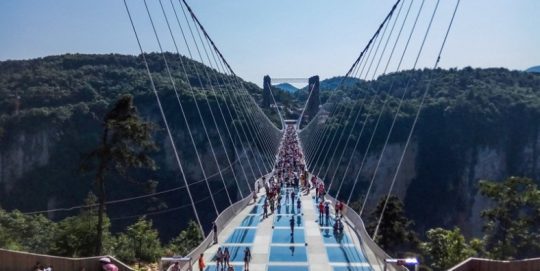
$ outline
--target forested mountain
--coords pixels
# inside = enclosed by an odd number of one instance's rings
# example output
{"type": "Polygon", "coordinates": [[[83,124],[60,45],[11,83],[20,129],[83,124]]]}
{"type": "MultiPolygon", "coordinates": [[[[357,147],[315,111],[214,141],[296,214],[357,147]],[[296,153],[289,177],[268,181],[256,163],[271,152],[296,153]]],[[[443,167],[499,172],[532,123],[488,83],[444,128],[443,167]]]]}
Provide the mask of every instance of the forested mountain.
{"type": "MultiPolygon", "coordinates": [[[[330,165],[329,173],[341,178],[349,160],[352,166],[345,177],[344,191],[350,190],[378,113],[368,108],[385,109],[353,199],[359,200],[366,189],[401,95],[408,84],[407,94],[381,165],[382,169],[376,178],[370,208],[386,192],[428,78],[432,75],[433,81],[404,165],[399,176],[395,192],[405,203],[406,210],[420,231],[436,226],[461,225],[467,235],[479,232],[479,212],[488,202],[478,193],[477,182],[481,179],[501,180],[511,175],[523,175],[540,180],[539,144],[540,108],[540,75],[503,69],[428,70],[407,71],[383,76],[374,81],[354,81],[337,91],[322,88],[321,99],[323,103],[332,95],[338,103],[329,103],[322,108],[323,112],[332,110],[332,104],[342,104],[347,109],[330,117],[331,132],[345,132],[351,139],[345,154],[349,156],[366,115],[370,114],[358,148],[352,158],[330,165]],[[362,110],[357,122],[345,121],[351,108],[362,110]]],[[[63,55],[30,60],[0,62],[0,206],[8,210],[17,209],[29,211],[63,207],[81,204],[92,187],[93,173],[79,170],[85,154],[97,146],[101,129],[101,119],[110,106],[121,94],[131,93],[143,117],[154,122],[159,127],[154,136],[160,148],[153,156],[160,169],[156,171],[132,172],[138,185],[112,178],[109,199],[116,199],[180,186],[183,182],[177,168],[141,58],[121,55],[63,55]]],[[[195,101],[181,71],[178,55],[168,54],[183,104],[206,168],[210,174],[217,172],[194,105],[197,100],[210,130],[212,144],[217,149],[221,168],[225,168],[224,149],[235,159],[256,161],[262,166],[257,153],[234,158],[230,141],[225,149],[220,146],[216,129],[212,127],[205,96],[213,104],[225,104],[227,99],[210,91],[209,83],[220,82],[224,89],[234,90],[229,78],[196,62],[185,59],[190,83],[197,88],[195,101]],[[196,76],[205,70],[211,78],[196,76]]],[[[135,222],[138,215],[152,211],[168,211],[151,217],[165,239],[177,234],[191,216],[185,190],[139,201],[112,205],[106,209],[115,230],[135,222]]],[[[147,58],[191,182],[196,182],[202,177],[178,107],[178,103],[159,54],[148,54],[147,58]]],[[[208,223],[213,215],[204,183],[194,186],[198,209],[208,210],[202,219],[208,223]]],[[[262,91],[253,84],[243,83],[258,102],[262,91]]],[[[214,191],[224,191],[220,179],[214,176],[210,183],[214,191]]],[[[235,199],[239,197],[229,172],[226,178],[235,199]]],[[[56,219],[75,214],[76,210],[49,214],[56,219]]],[[[341,144],[320,151],[336,150],[338,156],[348,137],[344,136],[341,144]]],[[[216,195],[220,208],[226,207],[227,199],[222,192],[216,195]]],[[[227,122],[246,125],[242,117],[236,115],[227,122]]],[[[316,123],[302,133],[304,138],[316,127],[316,123]]],[[[278,98],[281,102],[293,98],[288,96],[278,98]]],[[[225,128],[220,122],[219,131],[225,128]]],[[[327,117],[320,114],[320,121],[327,117]]],[[[238,163],[234,167],[239,172],[238,163]]]]}
{"type": "MultiPolygon", "coordinates": [[[[419,233],[436,226],[449,227],[460,225],[466,234],[479,234],[481,225],[480,212],[486,207],[487,202],[478,192],[477,182],[482,179],[502,180],[509,176],[525,176],[540,180],[540,75],[503,69],[478,69],[466,68],[459,70],[423,70],[407,71],[382,76],[375,81],[359,82],[352,86],[343,88],[333,96],[328,90],[321,95],[322,103],[331,97],[332,101],[324,106],[318,120],[301,134],[305,140],[325,119],[330,125],[330,136],[337,132],[336,142],[341,132],[345,134],[340,143],[320,149],[321,153],[330,151],[330,156],[335,149],[336,157],[331,165],[322,165],[321,175],[334,176],[345,180],[342,190],[347,197],[356,176],[380,111],[384,108],[381,120],[359,178],[359,184],[353,195],[353,201],[362,199],[372,177],[384,143],[403,92],[407,90],[405,98],[380,166],[369,201],[372,209],[378,199],[387,192],[423,93],[431,76],[433,80],[418,123],[393,192],[404,201],[407,213],[415,220],[419,233]],[[366,124],[358,148],[349,160],[354,144],[360,135],[365,120],[366,124]],[[324,112],[333,112],[333,105],[345,105],[328,119],[324,112]],[[343,161],[338,164],[337,160],[346,143],[350,137],[343,161]],[[361,112],[356,125],[354,121],[355,114],[350,115],[351,108],[353,113],[361,112]],[[350,160],[350,169],[344,174],[350,160]]],[[[337,190],[335,183],[332,190],[337,190]]]]}
{"type": "MultiPolygon", "coordinates": [[[[70,54],[29,60],[0,62],[0,207],[9,210],[16,209],[27,211],[59,208],[82,204],[88,192],[92,190],[94,172],[80,170],[86,155],[98,145],[104,114],[121,94],[131,94],[143,118],[156,124],[154,137],[160,148],[152,156],[159,168],[155,171],[141,170],[129,173],[130,180],[126,181],[118,176],[111,177],[107,187],[109,200],[141,195],[153,191],[159,191],[180,186],[184,183],[180,174],[160,116],[155,98],[141,57],[121,55],[91,55],[70,54]]],[[[249,159],[264,169],[259,153],[244,153],[238,149],[239,158],[233,151],[232,142],[225,137],[225,146],[221,145],[217,132],[225,130],[224,123],[247,127],[246,120],[232,109],[243,110],[238,106],[234,107],[228,95],[222,95],[227,91],[242,96],[233,78],[221,74],[201,64],[175,54],[166,54],[181,100],[207,175],[212,176],[209,183],[222,210],[228,205],[223,186],[209,148],[195,104],[197,102],[209,131],[211,143],[215,150],[233,201],[240,197],[224,155],[226,151],[232,159],[234,170],[240,172],[239,165],[249,159]],[[217,130],[211,119],[206,97],[216,117],[221,116],[215,105],[231,105],[232,117],[225,113],[225,121],[218,121],[217,130]],[[194,92],[189,88],[182,69],[180,59],[186,67],[188,78],[194,92]],[[210,85],[220,86],[219,90],[211,89],[210,85]]],[[[214,215],[206,187],[201,181],[203,177],[184,123],[178,103],[160,54],[147,54],[147,59],[173,133],[188,180],[195,183],[192,187],[198,208],[209,211],[201,213],[203,222],[209,224],[214,215]]],[[[166,239],[177,234],[193,216],[185,189],[180,189],[174,193],[167,193],[151,198],[109,205],[107,211],[112,221],[113,229],[119,229],[134,222],[140,214],[163,211],[164,213],[149,216],[161,233],[161,237],[166,239]]],[[[57,219],[78,213],[78,209],[49,213],[49,217],[57,219]]],[[[254,84],[243,82],[244,87],[257,99],[262,91],[254,84]]],[[[248,170],[248,180],[238,173],[243,194],[248,192],[247,184],[254,178],[248,170]]]]}
{"type": "Polygon", "coordinates": [[[323,80],[320,83],[320,89],[323,91],[327,90],[328,91],[335,90],[338,85],[340,85],[340,87],[349,87],[361,82],[361,80],[356,78],[352,78],[352,77],[345,78],[342,76],[336,76],[338,77],[334,77],[323,80]]]}
{"type": "Polygon", "coordinates": [[[273,86],[276,88],[278,88],[282,90],[290,93],[294,93],[294,92],[298,91],[298,88],[297,88],[292,85],[288,83],[283,83],[273,86]]]}

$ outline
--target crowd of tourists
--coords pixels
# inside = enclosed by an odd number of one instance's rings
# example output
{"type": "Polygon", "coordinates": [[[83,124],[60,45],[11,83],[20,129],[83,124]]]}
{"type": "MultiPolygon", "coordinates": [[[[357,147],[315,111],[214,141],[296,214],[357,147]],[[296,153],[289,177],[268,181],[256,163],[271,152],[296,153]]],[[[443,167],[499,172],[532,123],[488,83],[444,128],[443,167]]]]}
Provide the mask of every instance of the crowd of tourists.
{"type": "MultiPolygon", "coordinates": [[[[293,126],[289,125],[286,129],[284,137],[282,141],[275,167],[272,176],[268,179],[263,177],[257,185],[257,192],[263,186],[266,196],[262,206],[263,210],[262,219],[268,218],[269,214],[280,213],[282,203],[294,210],[300,210],[301,204],[300,193],[308,191],[309,185],[306,180],[308,175],[302,159],[302,154],[298,145],[298,140],[293,126]]],[[[254,191],[254,200],[257,200],[257,193],[254,191]]]]}
{"type": "MultiPolygon", "coordinates": [[[[269,178],[263,177],[255,184],[255,188],[253,192],[253,201],[257,203],[257,194],[263,189],[266,196],[262,204],[262,219],[266,219],[271,215],[276,213],[280,214],[283,204],[291,211],[286,213],[300,213],[302,204],[301,195],[308,195],[311,189],[315,189],[315,199],[319,212],[319,222],[322,226],[325,220],[328,226],[330,218],[330,201],[325,199],[326,191],[324,183],[315,176],[309,177],[303,158],[303,155],[300,149],[298,136],[293,125],[287,125],[285,132],[278,154],[274,170],[269,178]]],[[[219,247],[215,256],[216,264],[216,270],[221,271],[233,271],[234,268],[230,262],[231,258],[231,253],[227,247],[219,247]]],[[[343,224],[341,220],[343,215],[344,205],[340,200],[335,205],[335,214],[334,232],[340,235],[343,231],[343,224]]],[[[249,263],[251,260],[251,251],[247,246],[244,250],[244,270],[249,270],[249,263]]],[[[204,262],[204,255],[201,253],[198,263],[199,270],[203,271],[206,266],[204,262]]],[[[294,232],[295,222],[294,215],[290,218],[291,236],[294,232]]],[[[212,227],[214,235],[214,243],[217,243],[217,228],[214,222],[212,227]]]]}

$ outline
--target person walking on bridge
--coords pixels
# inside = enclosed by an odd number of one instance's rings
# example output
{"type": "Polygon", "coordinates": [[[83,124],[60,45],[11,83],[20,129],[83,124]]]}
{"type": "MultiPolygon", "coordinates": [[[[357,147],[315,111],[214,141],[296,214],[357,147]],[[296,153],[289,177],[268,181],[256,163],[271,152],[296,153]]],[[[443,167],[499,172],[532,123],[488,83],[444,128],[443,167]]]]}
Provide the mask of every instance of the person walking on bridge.
{"type": "Polygon", "coordinates": [[[335,213],[336,217],[341,215],[342,217],[343,215],[343,211],[344,205],[342,201],[337,201],[335,207],[335,213]]]}
{"type": "Polygon", "coordinates": [[[324,208],[325,212],[326,220],[326,224],[328,225],[330,217],[330,208],[328,203],[326,203],[324,208]]]}
{"type": "Polygon", "coordinates": [[[268,201],[266,198],[263,205],[263,218],[267,218],[268,216],[268,201]]]}
{"type": "Polygon", "coordinates": [[[254,195],[252,195],[254,202],[255,205],[257,202],[257,194],[254,190],[252,193],[254,195]]]}
{"type": "Polygon", "coordinates": [[[318,208],[319,210],[319,223],[322,225],[324,210],[324,205],[322,201],[319,204],[318,208]]]}
{"type": "Polygon", "coordinates": [[[212,223],[213,237],[214,244],[217,244],[218,242],[218,237],[217,226],[215,222],[215,221],[212,223]]]}
{"type": "Polygon", "coordinates": [[[244,269],[245,271],[249,271],[249,263],[251,260],[251,253],[249,247],[246,247],[244,251],[244,269]]]}
{"type": "Polygon", "coordinates": [[[271,198],[270,201],[270,208],[271,214],[274,214],[275,208],[275,203],[273,198],[271,198]]]}
{"type": "Polygon", "coordinates": [[[225,268],[224,267],[223,258],[224,260],[224,255],[222,250],[221,247],[219,247],[216,254],[216,270],[219,271],[221,265],[221,269],[225,268]]]}
{"type": "Polygon", "coordinates": [[[204,259],[204,257],[203,253],[201,253],[199,259],[198,258],[198,263],[199,271],[204,271],[204,269],[206,266],[204,259]]]}
{"type": "Polygon", "coordinates": [[[224,261],[223,266],[226,267],[224,266],[230,267],[230,253],[227,247],[225,247],[223,254],[224,261]]]}
{"type": "Polygon", "coordinates": [[[294,232],[295,222],[294,216],[295,215],[291,216],[290,220],[289,220],[291,232],[291,236],[294,236],[294,232]]]}

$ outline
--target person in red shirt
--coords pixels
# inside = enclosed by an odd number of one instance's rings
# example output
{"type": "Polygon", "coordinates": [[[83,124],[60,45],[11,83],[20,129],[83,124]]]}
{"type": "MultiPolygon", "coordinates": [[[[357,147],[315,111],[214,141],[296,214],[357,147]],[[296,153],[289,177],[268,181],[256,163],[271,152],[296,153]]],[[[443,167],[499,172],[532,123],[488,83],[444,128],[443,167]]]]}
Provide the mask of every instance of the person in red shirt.
{"type": "Polygon", "coordinates": [[[338,215],[342,215],[343,205],[344,204],[340,201],[337,201],[336,204],[335,208],[336,218],[338,215]]]}
{"type": "Polygon", "coordinates": [[[322,223],[324,211],[324,208],[325,210],[324,205],[322,201],[319,204],[319,223],[322,223]]]}
{"type": "Polygon", "coordinates": [[[202,271],[204,271],[204,269],[206,266],[204,259],[204,255],[201,253],[199,258],[198,261],[199,270],[202,271]]]}

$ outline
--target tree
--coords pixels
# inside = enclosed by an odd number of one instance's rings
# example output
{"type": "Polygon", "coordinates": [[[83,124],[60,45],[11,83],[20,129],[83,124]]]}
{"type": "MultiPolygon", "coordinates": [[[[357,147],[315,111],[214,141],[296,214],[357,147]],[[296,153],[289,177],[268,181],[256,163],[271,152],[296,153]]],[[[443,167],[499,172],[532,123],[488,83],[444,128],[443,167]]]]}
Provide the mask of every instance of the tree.
{"type": "MultiPolygon", "coordinates": [[[[427,261],[431,263],[431,267],[435,270],[445,270],[466,259],[479,253],[474,249],[473,245],[466,242],[465,238],[461,233],[460,229],[456,227],[452,230],[447,230],[440,228],[431,229],[426,232],[427,241],[421,244],[421,248],[423,255],[427,257],[427,261]]],[[[471,242],[475,243],[479,240],[475,239],[471,242]]]]}
{"type": "Polygon", "coordinates": [[[174,255],[186,255],[199,245],[202,241],[202,235],[198,226],[194,221],[189,221],[187,228],[180,232],[180,234],[172,240],[170,242],[166,248],[174,255]]]}
{"type": "Polygon", "coordinates": [[[132,262],[137,261],[155,262],[161,254],[161,250],[162,250],[157,230],[152,228],[152,221],[148,220],[143,216],[137,220],[137,222],[127,228],[126,232],[119,235],[117,239],[117,245],[115,249],[120,259],[132,262]]]}
{"type": "MultiPolygon", "coordinates": [[[[95,226],[98,220],[98,214],[96,206],[97,200],[96,196],[90,192],[85,201],[85,205],[91,207],[82,209],[80,213],[76,216],[68,217],[59,222],[57,226],[58,229],[54,237],[53,247],[51,251],[54,255],[73,257],[78,257],[93,256],[97,240],[95,226]]],[[[103,225],[103,235],[102,239],[106,252],[110,252],[112,243],[111,235],[109,230],[110,226],[110,222],[108,218],[104,216],[103,225]]]]}
{"type": "Polygon", "coordinates": [[[32,251],[38,253],[48,253],[51,247],[53,237],[57,229],[56,224],[44,216],[42,215],[26,215],[16,210],[11,212],[7,212],[0,208],[0,247],[16,250],[32,251]]]}
{"type": "Polygon", "coordinates": [[[485,221],[483,231],[484,229],[486,244],[486,249],[491,257],[498,259],[509,259],[524,258],[536,256],[540,253],[540,192],[537,186],[531,179],[519,177],[511,177],[502,182],[498,183],[484,180],[479,183],[481,194],[491,199],[494,204],[493,208],[485,210],[481,214],[485,221]]]}
{"type": "Polygon", "coordinates": [[[105,190],[106,174],[113,172],[125,176],[129,168],[141,168],[146,167],[155,169],[154,161],[146,154],[156,149],[156,147],[151,136],[152,126],[150,122],[145,122],[140,118],[136,109],[133,104],[133,100],[132,96],[126,95],[120,98],[104,118],[103,129],[100,146],[89,155],[97,160],[97,167],[95,179],[95,184],[99,201],[96,242],[95,254],[100,255],[102,251],[102,243],[106,194],[105,190]]]}
{"type": "MultiPolygon", "coordinates": [[[[394,254],[398,252],[412,251],[417,249],[419,242],[417,235],[411,228],[414,224],[413,222],[406,217],[403,208],[403,204],[398,197],[390,195],[386,209],[377,234],[374,239],[381,248],[391,254],[394,254]]],[[[383,197],[379,202],[375,210],[369,216],[367,230],[372,236],[374,232],[384,205],[385,197],[383,197]]]]}

